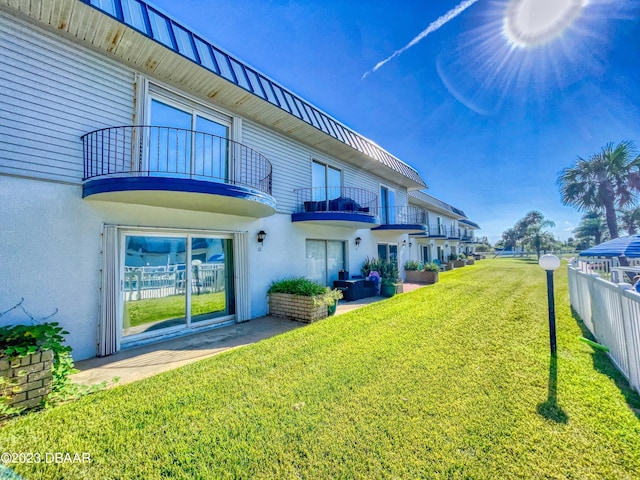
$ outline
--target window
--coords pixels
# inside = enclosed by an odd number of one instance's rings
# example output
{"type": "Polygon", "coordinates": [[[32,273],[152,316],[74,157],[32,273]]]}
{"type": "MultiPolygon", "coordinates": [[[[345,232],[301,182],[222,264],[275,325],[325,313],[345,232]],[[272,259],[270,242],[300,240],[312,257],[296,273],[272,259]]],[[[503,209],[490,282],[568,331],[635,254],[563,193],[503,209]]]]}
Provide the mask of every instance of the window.
{"type": "Polygon", "coordinates": [[[397,265],[398,261],[398,244],[378,244],[378,255],[379,259],[391,262],[397,265]]]}
{"type": "Polygon", "coordinates": [[[312,161],[312,173],[313,201],[326,201],[337,198],[341,196],[342,176],[341,170],[315,161],[312,161]]]}
{"type": "Polygon", "coordinates": [[[132,233],[123,235],[123,268],[122,295],[123,299],[122,320],[123,336],[141,335],[146,336],[170,329],[186,328],[207,322],[211,323],[235,313],[233,274],[233,251],[231,239],[196,235],[157,235],[132,233]]]}
{"type": "Polygon", "coordinates": [[[338,272],[346,267],[345,254],[345,241],[306,240],[306,260],[307,278],[323,285],[329,286],[333,285],[333,281],[338,280],[338,272]]]}
{"type": "Polygon", "coordinates": [[[395,217],[395,191],[384,186],[381,186],[380,192],[381,210],[381,222],[384,224],[393,224],[396,222],[395,217]]]}
{"type": "Polygon", "coordinates": [[[230,145],[228,141],[230,130],[230,121],[200,112],[195,109],[152,97],[150,107],[150,125],[157,128],[148,129],[148,170],[156,175],[165,173],[197,177],[205,177],[211,180],[226,182],[230,180],[229,155],[230,145]]]}

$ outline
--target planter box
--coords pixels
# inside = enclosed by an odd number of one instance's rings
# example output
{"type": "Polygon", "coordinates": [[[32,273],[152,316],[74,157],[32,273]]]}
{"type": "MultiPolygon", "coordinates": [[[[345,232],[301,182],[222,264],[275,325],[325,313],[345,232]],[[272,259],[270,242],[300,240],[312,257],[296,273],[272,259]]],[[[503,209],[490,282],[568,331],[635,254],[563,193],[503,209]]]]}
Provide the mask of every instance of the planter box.
{"type": "Polygon", "coordinates": [[[454,268],[458,268],[463,267],[466,265],[465,260],[457,260],[453,262],[453,264],[454,268]]]}
{"type": "Polygon", "coordinates": [[[455,269],[454,268],[454,262],[450,261],[445,264],[445,267],[447,271],[455,269]]]}
{"type": "Polygon", "coordinates": [[[8,398],[7,404],[12,407],[29,409],[39,406],[51,389],[53,358],[53,351],[49,350],[42,352],[37,352],[25,357],[10,360],[5,357],[0,357],[0,376],[10,384],[0,391],[0,396],[8,398]]]}
{"type": "Polygon", "coordinates": [[[467,265],[474,265],[475,263],[475,259],[471,258],[466,259],[467,265]]]}
{"type": "Polygon", "coordinates": [[[431,284],[435,284],[438,280],[438,272],[424,271],[406,271],[406,280],[408,283],[431,284]]]}
{"type": "Polygon", "coordinates": [[[269,295],[269,313],[274,316],[284,318],[300,321],[306,323],[310,323],[328,317],[328,306],[322,302],[315,306],[313,297],[279,293],[273,293],[269,295]]]}

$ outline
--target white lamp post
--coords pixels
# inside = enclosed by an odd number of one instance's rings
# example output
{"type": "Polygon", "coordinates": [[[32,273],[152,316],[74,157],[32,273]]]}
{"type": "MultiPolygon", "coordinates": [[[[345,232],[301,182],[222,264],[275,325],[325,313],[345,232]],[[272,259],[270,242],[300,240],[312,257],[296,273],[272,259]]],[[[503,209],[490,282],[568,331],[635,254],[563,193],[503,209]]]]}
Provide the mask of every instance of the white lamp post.
{"type": "Polygon", "coordinates": [[[546,271],[547,277],[548,306],[549,316],[550,348],[552,355],[556,356],[556,334],[555,315],[554,296],[553,273],[560,265],[560,260],[556,255],[547,254],[540,257],[539,262],[540,267],[546,271]]]}

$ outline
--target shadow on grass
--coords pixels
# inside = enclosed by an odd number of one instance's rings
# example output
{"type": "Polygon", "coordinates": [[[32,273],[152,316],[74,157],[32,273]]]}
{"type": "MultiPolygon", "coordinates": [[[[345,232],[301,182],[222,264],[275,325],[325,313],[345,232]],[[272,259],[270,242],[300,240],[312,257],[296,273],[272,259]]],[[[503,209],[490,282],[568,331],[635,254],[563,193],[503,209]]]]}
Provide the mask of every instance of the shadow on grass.
{"type": "Polygon", "coordinates": [[[550,357],[549,371],[548,388],[548,396],[547,401],[538,405],[537,410],[538,414],[557,423],[567,424],[569,420],[568,414],[558,405],[557,392],[557,356],[552,354],[550,357]]]}
{"type": "MultiPolygon", "coordinates": [[[[640,418],[640,396],[633,390],[624,376],[617,368],[604,351],[594,349],[592,353],[592,359],[594,368],[600,373],[606,375],[613,380],[616,386],[623,395],[627,404],[639,420],[640,418]]],[[[591,333],[575,310],[571,307],[572,316],[581,330],[583,337],[596,342],[598,341],[591,333]]]]}

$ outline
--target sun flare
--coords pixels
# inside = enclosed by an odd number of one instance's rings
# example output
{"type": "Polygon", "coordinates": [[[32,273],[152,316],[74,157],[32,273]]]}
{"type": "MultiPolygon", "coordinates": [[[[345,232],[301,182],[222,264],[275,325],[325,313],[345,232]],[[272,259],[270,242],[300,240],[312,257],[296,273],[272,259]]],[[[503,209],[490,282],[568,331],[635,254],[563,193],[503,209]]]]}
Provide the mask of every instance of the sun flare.
{"type": "Polygon", "coordinates": [[[588,2],[587,0],[511,0],[506,12],[504,23],[504,33],[512,44],[521,47],[530,47],[547,43],[562,34],[567,28],[571,26],[588,2]]]}

